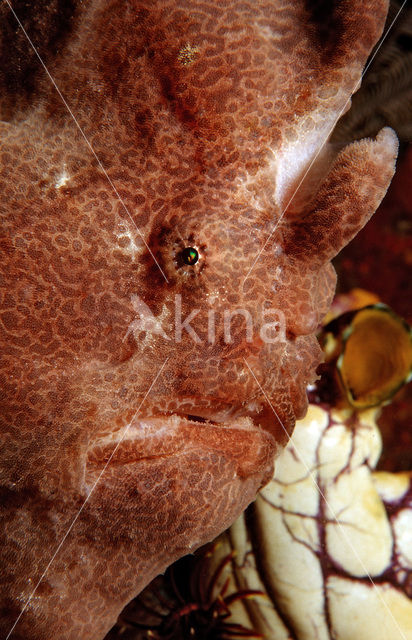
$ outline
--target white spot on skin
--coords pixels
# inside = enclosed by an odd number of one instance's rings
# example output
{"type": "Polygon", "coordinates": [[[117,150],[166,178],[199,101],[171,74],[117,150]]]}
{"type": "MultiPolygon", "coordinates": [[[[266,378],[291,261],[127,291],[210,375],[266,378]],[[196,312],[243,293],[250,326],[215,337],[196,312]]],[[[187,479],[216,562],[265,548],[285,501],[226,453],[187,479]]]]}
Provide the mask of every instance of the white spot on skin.
{"type": "Polygon", "coordinates": [[[130,229],[126,223],[119,226],[119,231],[116,235],[119,240],[122,239],[127,238],[129,242],[127,246],[121,246],[121,250],[127,252],[131,256],[133,261],[135,262],[136,256],[140,254],[142,247],[137,245],[135,240],[135,236],[130,229]]]}
{"type": "Polygon", "coordinates": [[[55,189],[59,189],[67,184],[70,178],[70,176],[67,171],[66,166],[65,164],[62,171],[59,175],[55,184],[55,189]]]}
{"type": "Polygon", "coordinates": [[[256,180],[256,176],[251,177],[248,173],[246,176],[238,177],[236,181],[237,193],[237,197],[242,200],[246,200],[250,206],[254,207],[257,211],[263,211],[264,208],[262,200],[255,191],[256,180]]]}
{"type": "Polygon", "coordinates": [[[207,292],[206,297],[208,301],[210,307],[213,307],[218,299],[219,297],[218,293],[215,292],[211,293],[207,292]]]}
{"type": "Polygon", "coordinates": [[[270,149],[272,156],[268,163],[268,170],[274,177],[275,190],[274,197],[275,201],[281,210],[288,204],[291,197],[295,195],[295,191],[299,187],[312,163],[316,160],[317,164],[329,148],[325,143],[331,132],[333,121],[321,119],[318,112],[313,112],[291,124],[289,128],[285,130],[283,143],[280,148],[270,149]]]}
{"type": "Polygon", "coordinates": [[[284,132],[283,141],[278,147],[267,147],[267,157],[256,172],[252,174],[244,173],[238,176],[234,182],[234,186],[236,190],[235,197],[242,202],[246,201],[258,211],[263,211],[269,208],[273,211],[282,211],[288,205],[291,198],[295,196],[306,176],[306,172],[311,168],[311,163],[316,160],[316,165],[323,158],[324,154],[329,153],[329,146],[324,144],[330,134],[332,121],[322,119],[316,111],[308,114],[292,123],[284,132]]]}
{"type": "Polygon", "coordinates": [[[257,32],[258,32],[258,36],[272,43],[274,39],[275,40],[280,40],[283,36],[282,32],[277,32],[268,25],[264,24],[262,25],[255,21],[253,25],[257,32]]]}
{"type": "Polygon", "coordinates": [[[252,413],[258,413],[262,408],[262,404],[256,401],[252,401],[247,404],[246,405],[246,410],[252,413]]]}
{"type": "Polygon", "coordinates": [[[279,284],[282,280],[282,268],[279,266],[277,266],[275,272],[274,277],[274,281],[272,285],[272,290],[275,292],[279,289],[279,284]]]}

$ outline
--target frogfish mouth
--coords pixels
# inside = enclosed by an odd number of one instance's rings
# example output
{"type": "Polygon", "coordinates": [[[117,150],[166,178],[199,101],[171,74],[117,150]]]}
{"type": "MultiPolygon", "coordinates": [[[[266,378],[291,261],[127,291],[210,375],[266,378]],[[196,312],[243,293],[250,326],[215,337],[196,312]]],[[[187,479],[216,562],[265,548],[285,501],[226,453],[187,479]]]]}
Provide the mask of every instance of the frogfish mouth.
{"type": "Polygon", "coordinates": [[[177,558],[207,542],[232,523],[271,476],[275,456],[306,409],[305,387],[314,380],[321,355],[314,333],[330,304],[336,282],[331,260],[372,215],[384,195],[394,170],[397,145],[395,133],[386,127],[376,137],[337,147],[327,142],[338,118],[348,107],[369,53],[382,32],[387,8],[385,0],[325,2],[253,0],[105,0],[32,5],[17,0],[0,4],[1,39],[11,55],[1,58],[0,74],[1,350],[1,630],[5,637],[29,640],[102,639],[128,601],[177,558]]]}

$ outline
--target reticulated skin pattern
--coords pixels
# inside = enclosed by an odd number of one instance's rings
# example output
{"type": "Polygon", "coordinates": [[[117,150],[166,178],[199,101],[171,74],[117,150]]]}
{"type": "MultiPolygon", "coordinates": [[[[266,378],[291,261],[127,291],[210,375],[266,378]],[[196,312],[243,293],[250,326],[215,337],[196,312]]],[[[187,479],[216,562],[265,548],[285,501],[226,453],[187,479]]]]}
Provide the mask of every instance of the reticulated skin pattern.
{"type": "Polygon", "coordinates": [[[13,38],[12,62],[0,57],[0,210],[2,223],[0,276],[1,408],[1,501],[2,631],[7,635],[21,613],[10,637],[28,640],[102,639],[124,605],[172,561],[213,538],[237,517],[271,475],[274,457],[307,407],[305,388],[315,377],[321,354],[314,333],[330,303],[336,280],[330,261],[374,213],[392,177],[397,147],[396,138],[390,129],[339,150],[325,142],[357,86],[367,57],[382,31],[387,8],[384,0],[326,3],[265,1],[129,0],[72,2],[64,17],[57,9],[13,4],[16,15],[24,9],[23,26],[44,58],[48,74],[35,58],[7,2],[0,6],[1,41],[13,38]]]}

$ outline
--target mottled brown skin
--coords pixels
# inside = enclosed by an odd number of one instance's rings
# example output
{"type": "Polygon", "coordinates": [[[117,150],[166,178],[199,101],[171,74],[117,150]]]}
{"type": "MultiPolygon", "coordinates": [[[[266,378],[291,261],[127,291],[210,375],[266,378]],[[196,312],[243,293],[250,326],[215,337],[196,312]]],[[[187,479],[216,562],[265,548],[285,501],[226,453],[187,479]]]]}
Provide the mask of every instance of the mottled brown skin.
{"type": "MultiPolygon", "coordinates": [[[[368,54],[382,30],[387,4],[382,0],[338,3],[339,8],[321,3],[229,0],[225,3],[182,0],[90,2],[70,9],[70,24],[60,42],[42,42],[48,68],[99,159],[101,167],[41,67],[30,86],[16,96],[25,64],[34,69],[34,56],[23,57],[21,39],[17,47],[22,63],[1,69],[0,209],[2,214],[1,309],[1,499],[2,633],[7,635],[47,567],[47,571],[10,637],[37,640],[102,638],[128,601],[173,560],[211,539],[233,521],[270,477],[275,450],[286,441],[286,432],[274,416],[272,406],[288,432],[306,409],[305,387],[313,378],[321,355],[313,332],[327,309],[336,283],[330,259],[357,233],[382,199],[393,171],[397,140],[390,130],[341,150],[325,148],[285,213],[289,201],[355,87],[368,54]],[[199,336],[207,334],[207,311],[246,309],[254,319],[254,334],[248,343],[240,315],[232,323],[232,343],[224,343],[222,323],[216,322],[216,343],[195,343],[185,331],[177,344],[173,332],[175,294],[181,294],[183,320],[194,308],[202,310],[190,324],[199,336]],[[284,339],[268,345],[259,336],[264,306],[282,310],[286,322],[284,339]],[[138,330],[135,295],[160,317],[168,337],[138,330]],[[119,447],[50,566],[49,562],[122,437],[119,447]],[[181,264],[180,250],[195,245],[201,257],[195,266],[181,264]],[[266,392],[260,390],[245,360],[266,392]]],[[[25,22],[39,34],[47,33],[48,12],[25,22]]],[[[3,26],[12,24],[5,2],[0,9],[3,26]]]]}

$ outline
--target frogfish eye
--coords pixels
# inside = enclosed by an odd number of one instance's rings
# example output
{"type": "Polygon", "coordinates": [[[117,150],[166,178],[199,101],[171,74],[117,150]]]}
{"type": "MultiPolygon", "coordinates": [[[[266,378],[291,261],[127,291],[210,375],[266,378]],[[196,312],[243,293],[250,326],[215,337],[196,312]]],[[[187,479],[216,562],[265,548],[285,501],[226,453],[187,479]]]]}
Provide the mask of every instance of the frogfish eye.
{"type": "Polygon", "coordinates": [[[192,247],[187,247],[182,250],[181,254],[181,258],[184,264],[189,265],[193,265],[197,263],[199,259],[199,254],[196,248],[192,247]]]}

